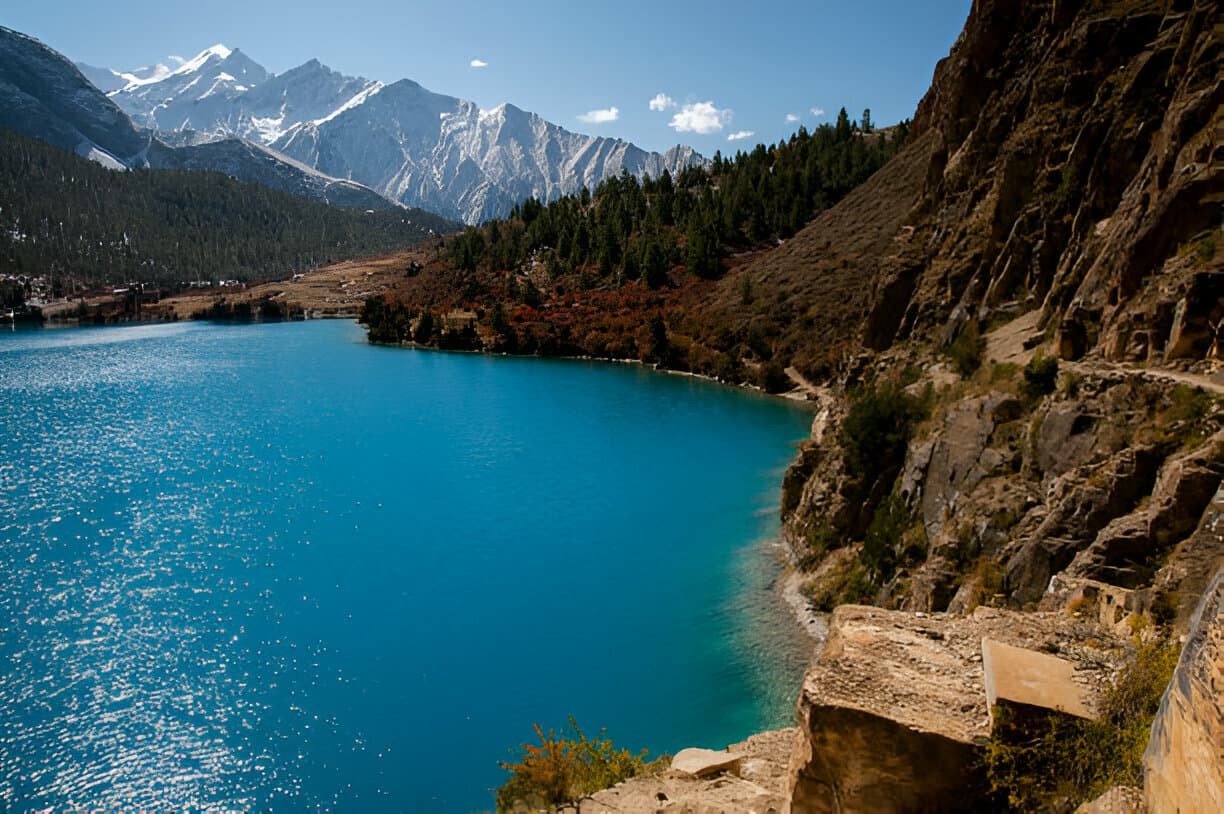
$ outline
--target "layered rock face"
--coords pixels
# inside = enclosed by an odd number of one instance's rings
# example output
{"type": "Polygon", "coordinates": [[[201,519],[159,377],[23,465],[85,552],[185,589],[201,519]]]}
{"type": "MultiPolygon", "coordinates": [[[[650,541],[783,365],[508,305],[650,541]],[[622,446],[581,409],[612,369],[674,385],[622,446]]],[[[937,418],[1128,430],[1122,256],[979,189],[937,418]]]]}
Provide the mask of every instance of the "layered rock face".
{"type": "Polygon", "coordinates": [[[1218,209],[1210,202],[1224,189],[1215,134],[1219,106],[1223,100],[1214,2],[1179,0],[1061,0],[1057,2],[977,0],[952,54],[938,65],[931,88],[915,115],[914,132],[932,137],[923,193],[908,222],[911,227],[876,280],[865,339],[871,347],[884,348],[900,339],[955,334],[965,322],[1014,309],[1041,308],[1041,326],[1060,333],[1060,354],[1075,358],[1095,349],[1110,359],[1165,361],[1202,358],[1211,351],[1215,327],[1224,313],[1220,272],[1191,248],[1197,235],[1205,238],[1218,223],[1218,209]]]}
{"type": "Polygon", "coordinates": [[[1224,708],[1220,699],[1224,686],[1224,571],[1219,571],[1207,590],[1194,617],[1181,659],[1158,712],[1144,760],[1146,804],[1150,812],[1218,812],[1224,809],[1224,708]]]}

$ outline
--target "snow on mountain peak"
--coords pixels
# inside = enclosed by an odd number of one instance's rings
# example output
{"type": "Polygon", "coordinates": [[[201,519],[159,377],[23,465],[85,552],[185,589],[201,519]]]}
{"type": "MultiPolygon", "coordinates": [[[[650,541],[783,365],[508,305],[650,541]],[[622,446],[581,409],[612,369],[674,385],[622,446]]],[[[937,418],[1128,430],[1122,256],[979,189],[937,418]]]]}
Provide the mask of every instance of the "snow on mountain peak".
{"type": "Polygon", "coordinates": [[[232,50],[221,44],[217,44],[203,50],[193,58],[185,62],[173,71],[172,75],[179,75],[196,71],[200,69],[214,57],[220,60],[225,60],[231,55],[232,50]]]}
{"type": "Polygon", "coordinates": [[[313,120],[313,124],[320,125],[333,119],[345,112],[364,103],[368,98],[378,93],[384,87],[382,83],[376,81],[371,83],[351,98],[346,101],[326,116],[313,120]]]}
{"type": "Polygon", "coordinates": [[[122,90],[130,90],[162,81],[171,75],[172,70],[164,64],[159,63],[150,67],[141,67],[129,72],[116,72],[116,75],[125,80],[126,84],[122,90]]]}
{"type": "Polygon", "coordinates": [[[480,109],[478,112],[478,120],[482,122],[488,119],[504,115],[506,109],[507,103],[504,102],[491,109],[480,109]]]}
{"type": "Polygon", "coordinates": [[[171,70],[163,68],[111,94],[112,99],[141,122],[159,131],[183,130],[189,124],[202,138],[230,136],[248,138],[330,176],[356,179],[394,200],[423,207],[473,223],[508,212],[512,205],[529,196],[551,199],[623,172],[655,176],[703,161],[691,150],[648,153],[622,140],[575,134],[507,102],[483,110],[476,103],[433,92],[406,78],[387,84],[336,72],[314,59],[274,76],[241,52],[217,44],[171,70]]]}

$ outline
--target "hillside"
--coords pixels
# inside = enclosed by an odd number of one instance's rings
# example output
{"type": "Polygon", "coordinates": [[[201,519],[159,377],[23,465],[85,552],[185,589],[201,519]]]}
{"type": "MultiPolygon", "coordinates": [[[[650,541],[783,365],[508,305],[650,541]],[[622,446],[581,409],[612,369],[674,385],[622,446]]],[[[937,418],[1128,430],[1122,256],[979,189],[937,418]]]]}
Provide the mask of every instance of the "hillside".
{"type": "Polygon", "coordinates": [[[710,167],[639,182],[629,175],[602,183],[593,193],[567,197],[546,205],[528,199],[509,218],[450,238],[444,252],[414,257],[422,272],[401,282],[393,292],[394,313],[369,314],[374,339],[403,339],[405,319],[429,310],[434,318],[447,309],[473,307],[484,312],[483,331],[466,338],[436,336],[431,339],[523,353],[586,355],[602,358],[640,358],[737,382],[750,381],[778,390],[781,362],[788,360],[777,325],[785,323],[789,332],[803,330],[802,322],[791,324],[793,303],[775,295],[763,296],[745,277],[740,266],[755,257],[788,251],[804,221],[847,195],[885,163],[906,139],[904,125],[891,133],[862,133],[842,110],[837,124],[801,131],[785,142],[714,161],[710,167]],[[741,327],[715,309],[728,286],[736,301],[776,322],[757,320],[741,327]],[[667,323],[666,341],[642,329],[655,320],[667,323]],[[383,317],[395,320],[396,326],[383,325],[383,317]]]}
{"type": "Polygon", "coordinates": [[[113,171],[85,158],[0,129],[0,273],[68,277],[86,285],[119,284],[140,280],[174,287],[198,279],[267,279],[335,261],[393,250],[457,228],[458,224],[418,210],[391,209],[368,212],[318,203],[254,184],[237,182],[219,173],[160,170],[113,171]]]}
{"type": "MultiPolygon", "coordinates": [[[[878,206],[854,195],[792,242],[824,250],[831,273],[799,278],[798,264],[776,255],[749,269],[760,289],[791,285],[790,297],[828,299],[854,278],[863,284],[851,307],[859,323],[834,380],[848,391],[856,381],[894,378],[939,381],[937,366],[963,381],[946,394],[936,394],[935,417],[916,431],[901,470],[917,482],[904,497],[924,506],[928,554],[905,583],[892,584],[883,596],[918,609],[943,610],[966,568],[977,567],[979,552],[1006,571],[1002,589],[1009,604],[1038,601],[1051,578],[1094,542],[1096,532],[1143,501],[1178,443],[1156,442],[1132,495],[1108,497],[1084,525],[1085,497],[1074,484],[1118,454],[1170,410],[1171,385],[1155,379],[1151,369],[1167,365],[1209,374],[1218,367],[1217,329],[1224,314],[1224,277],[1216,246],[1219,193],[1224,182],[1211,151],[1222,94],[1211,4],[1156,9],[1149,3],[1031,4],[986,1],[976,5],[960,42],[940,65],[915,117],[911,144],[872,184],[894,175],[922,179],[920,188],[886,204],[904,216],[865,250],[846,251],[840,224],[880,215],[878,206]],[[921,459],[947,435],[968,430],[964,413],[977,405],[983,433],[977,454],[1002,447],[1010,495],[1002,498],[989,468],[956,481],[970,461],[953,465],[953,485],[939,484],[940,497],[923,496],[921,459]],[[1039,349],[1076,373],[1040,400],[1017,370],[989,363],[973,372],[973,352],[985,336],[987,349],[1000,348],[1009,325],[1016,345],[1009,359],[1024,365],[1039,349]],[[1019,386],[1021,414],[988,419],[986,402],[998,401],[1019,386]],[[983,523],[981,512],[1006,514],[1007,522],[958,539],[960,523],[983,523]],[[1022,419],[1034,422],[1008,442],[991,428],[1022,419]],[[1131,437],[1105,441],[1101,412],[1113,414],[1112,431],[1128,426],[1131,437]],[[1055,475],[1065,475],[1064,508],[1044,494],[1055,475]],[[1051,417],[1082,416],[1069,430],[1055,430],[1051,417]]],[[[833,535],[861,539],[871,518],[870,509],[900,483],[860,484],[872,493],[852,518],[832,510],[826,496],[845,490],[846,478],[828,471],[840,450],[825,444],[824,464],[813,450],[791,477],[792,484],[809,478],[788,512],[788,525],[797,537],[831,522],[833,535]]],[[[1186,526],[1140,556],[1157,564],[1196,523],[1214,489],[1204,484],[1206,494],[1185,507],[1186,526]]],[[[1076,573],[1124,580],[1129,588],[1149,583],[1153,571],[1116,561],[1076,573]]],[[[1219,410],[1208,397],[1197,410],[1204,426],[1173,431],[1201,443],[1218,427],[1219,410]]],[[[818,318],[816,328],[836,337],[840,326],[818,318]]],[[[1220,460],[1208,450],[1205,459],[1218,482],[1220,460]]],[[[829,409],[844,415],[850,402],[840,397],[829,409]]]]}

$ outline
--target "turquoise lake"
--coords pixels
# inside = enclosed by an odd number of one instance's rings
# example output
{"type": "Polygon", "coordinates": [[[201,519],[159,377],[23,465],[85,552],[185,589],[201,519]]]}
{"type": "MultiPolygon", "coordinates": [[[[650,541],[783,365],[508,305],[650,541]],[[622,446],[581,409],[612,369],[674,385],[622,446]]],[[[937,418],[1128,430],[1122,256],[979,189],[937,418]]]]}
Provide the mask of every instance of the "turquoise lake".
{"type": "Polygon", "coordinates": [[[779,482],[812,417],[781,400],[625,365],[425,352],[368,346],[362,328],[346,321],[240,326],[189,324],[0,333],[0,811],[75,806],[101,810],[490,811],[511,747],[533,739],[532,722],[562,728],[571,713],[590,735],[604,727],[619,745],[658,752],[696,745],[719,748],[760,729],[788,725],[810,647],[776,591],[779,482]]]}

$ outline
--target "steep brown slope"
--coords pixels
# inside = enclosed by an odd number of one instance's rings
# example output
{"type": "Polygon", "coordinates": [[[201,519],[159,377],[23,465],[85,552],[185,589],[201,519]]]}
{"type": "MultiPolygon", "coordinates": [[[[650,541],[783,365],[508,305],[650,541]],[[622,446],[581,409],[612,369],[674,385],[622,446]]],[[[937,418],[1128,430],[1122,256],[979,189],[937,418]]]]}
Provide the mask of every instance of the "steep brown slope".
{"type": "Polygon", "coordinates": [[[737,303],[738,277],[725,280],[713,305],[714,322],[765,322],[781,339],[781,350],[815,373],[832,343],[844,350],[860,343],[879,352],[904,339],[947,344],[970,319],[984,322],[1040,307],[1042,328],[1062,333],[1061,353],[1077,357],[1097,348],[1111,359],[1196,359],[1211,351],[1224,293],[1211,239],[1223,187],[1216,134],[1224,92],[1220,79],[1216,3],[1205,0],[1045,0],[977,0],[952,53],[937,66],[931,89],[918,107],[908,146],[865,185],[782,246],[745,268],[759,296],[753,305],[737,303]]]}
{"type": "MultiPolygon", "coordinates": [[[[895,263],[896,246],[911,232],[906,224],[925,189],[926,174],[936,140],[930,132],[912,138],[895,158],[837,205],[821,214],[791,239],[722,279],[697,316],[708,326],[735,325],[742,333],[758,332],[775,338],[775,354],[818,376],[829,374],[845,354],[853,352],[872,303],[873,282],[895,263]],[[747,304],[741,294],[746,276],[757,295],[747,304]]],[[[718,346],[718,340],[706,336],[707,343],[718,346]]]]}

